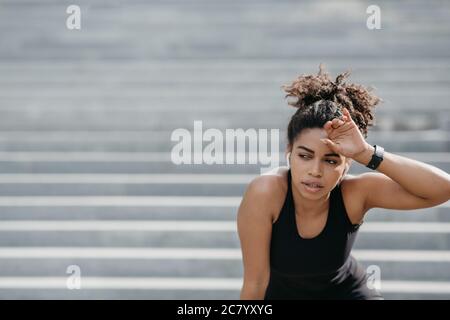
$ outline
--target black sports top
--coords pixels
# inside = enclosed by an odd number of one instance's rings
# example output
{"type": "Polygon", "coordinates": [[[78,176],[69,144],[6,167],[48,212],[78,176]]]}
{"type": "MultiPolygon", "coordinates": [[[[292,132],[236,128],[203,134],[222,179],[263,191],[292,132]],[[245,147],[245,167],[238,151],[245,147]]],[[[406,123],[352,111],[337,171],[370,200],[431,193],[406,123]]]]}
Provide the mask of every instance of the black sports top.
{"type": "Polygon", "coordinates": [[[288,173],[288,190],[283,207],[278,218],[273,225],[270,252],[270,280],[263,299],[382,299],[381,295],[375,290],[367,287],[367,276],[365,270],[350,254],[353,245],[360,225],[353,225],[349,219],[344,204],[339,184],[331,191],[328,215],[325,226],[319,235],[308,239],[302,238],[297,229],[294,203],[291,182],[291,169],[288,173]]]}

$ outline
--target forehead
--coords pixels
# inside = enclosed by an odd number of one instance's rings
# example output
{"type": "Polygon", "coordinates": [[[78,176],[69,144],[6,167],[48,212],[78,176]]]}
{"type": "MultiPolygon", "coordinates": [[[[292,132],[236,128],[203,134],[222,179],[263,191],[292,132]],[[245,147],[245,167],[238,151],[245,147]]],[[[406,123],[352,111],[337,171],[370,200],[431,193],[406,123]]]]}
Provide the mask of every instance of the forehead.
{"type": "Polygon", "coordinates": [[[309,140],[317,140],[320,142],[319,138],[320,139],[327,138],[328,136],[325,129],[321,128],[306,128],[308,129],[303,129],[300,134],[296,137],[297,142],[299,140],[303,142],[309,140]]]}
{"type": "MultiPolygon", "coordinates": [[[[313,129],[305,129],[299,134],[294,142],[293,149],[296,151],[309,151],[302,148],[298,148],[301,146],[306,148],[312,151],[316,154],[323,155],[327,155],[336,154],[326,145],[319,139],[329,138],[325,130],[326,129],[316,128],[313,129]]],[[[342,155],[338,154],[336,155],[342,158],[342,155]]]]}
{"type": "Polygon", "coordinates": [[[301,133],[295,139],[293,147],[295,148],[299,145],[309,146],[324,151],[330,151],[330,148],[322,142],[321,143],[320,139],[328,138],[328,136],[325,130],[326,129],[316,128],[311,129],[307,128],[309,129],[303,129],[301,133]]]}

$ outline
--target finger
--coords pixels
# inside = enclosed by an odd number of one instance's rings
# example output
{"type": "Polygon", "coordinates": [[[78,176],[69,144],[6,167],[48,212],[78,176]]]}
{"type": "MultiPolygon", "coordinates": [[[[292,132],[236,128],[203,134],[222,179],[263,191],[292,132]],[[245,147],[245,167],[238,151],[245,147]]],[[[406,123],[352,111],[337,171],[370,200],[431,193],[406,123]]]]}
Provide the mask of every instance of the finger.
{"type": "Polygon", "coordinates": [[[332,127],[335,128],[337,127],[338,123],[337,121],[339,120],[336,118],[335,117],[332,121],[332,127]]]}
{"type": "Polygon", "coordinates": [[[333,120],[332,126],[334,130],[335,129],[336,129],[340,127],[343,123],[343,121],[337,118],[336,118],[334,119],[333,120]]]}
{"type": "Polygon", "coordinates": [[[325,144],[333,151],[337,153],[340,153],[340,146],[332,141],[333,140],[327,139],[321,139],[321,141],[325,144]]]}
{"type": "Polygon", "coordinates": [[[348,122],[349,118],[347,115],[344,115],[343,117],[343,121],[346,122],[348,122]]]}
{"type": "Polygon", "coordinates": [[[346,119],[346,121],[348,120],[350,122],[352,118],[351,117],[349,110],[346,108],[344,108],[343,111],[344,111],[344,115],[346,119]]]}
{"type": "Polygon", "coordinates": [[[325,124],[325,128],[328,132],[329,133],[336,129],[335,125],[333,121],[329,121],[325,124]]]}
{"type": "Polygon", "coordinates": [[[331,121],[327,121],[324,125],[325,130],[330,131],[332,130],[332,123],[331,121]]]}

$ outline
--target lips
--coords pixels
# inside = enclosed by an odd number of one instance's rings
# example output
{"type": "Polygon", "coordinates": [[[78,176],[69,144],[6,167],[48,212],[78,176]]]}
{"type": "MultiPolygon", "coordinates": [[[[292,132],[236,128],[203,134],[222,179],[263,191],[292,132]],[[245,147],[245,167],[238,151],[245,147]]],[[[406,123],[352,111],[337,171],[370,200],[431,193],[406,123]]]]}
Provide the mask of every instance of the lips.
{"type": "Polygon", "coordinates": [[[303,181],[302,183],[312,188],[323,188],[323,187],[319,182],[311,181],[303,181]]]}
{"type": "Polygon", "coordinates": [[[306,183],[302,182],[302,183],[304,186],[304,188],[307,192],[314,193],[320,192],[323,187],[313,187],[313,185],[310,185],[306,183]]]}

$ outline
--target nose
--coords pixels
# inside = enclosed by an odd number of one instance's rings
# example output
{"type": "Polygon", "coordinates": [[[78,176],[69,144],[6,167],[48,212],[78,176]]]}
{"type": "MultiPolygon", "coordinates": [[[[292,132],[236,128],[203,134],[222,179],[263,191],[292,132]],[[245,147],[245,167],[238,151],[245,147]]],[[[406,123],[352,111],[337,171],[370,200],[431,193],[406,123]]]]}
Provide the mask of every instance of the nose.
{"type": "Polygon", "coordinates": [[[320,161],[314,161],[311,168],[310,169],[310,175],[320,177],[322,176],[322,172],[321,168],[320,161]]]}

